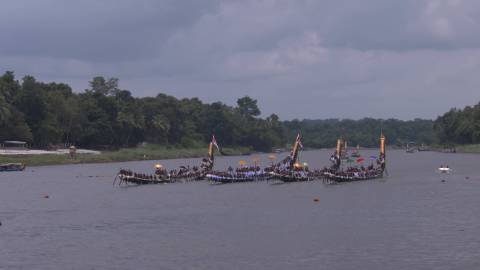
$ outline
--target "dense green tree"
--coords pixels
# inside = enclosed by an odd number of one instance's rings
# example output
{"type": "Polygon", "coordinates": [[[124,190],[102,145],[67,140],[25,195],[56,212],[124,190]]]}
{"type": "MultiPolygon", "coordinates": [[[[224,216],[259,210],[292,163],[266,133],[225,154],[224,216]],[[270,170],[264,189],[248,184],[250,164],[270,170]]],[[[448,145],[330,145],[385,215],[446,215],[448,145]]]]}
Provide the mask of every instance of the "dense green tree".
{"type": "Polygon", "coordinates": [[[261,113],[259,107],[258,109],[257,101],[247,96],[244,97],[237,100],[238,110],[241,115],[245,117],[255,117],[260,115],[261,113]]]}
{"type": "Polygon", "coordinates": [[[105,95],[114,95],[121,90],[118,89],[118,78],[112,78],[106,79],[102,76],[98,76],[91,79],[93,80],[89,82],[91,89],[90,89],[86,91],[91,91],[98,94],[105,95]]]}
{"type": "Polygon", "coordinates": [[[480,103],[472,107],[468,106],[463,109],[452,109],[435,120],[434,127],[435,132],[440,142],[446,144],[469,144],[473,143],[477,144],[480,143],[480,103]]]}
{"type": "Polygon", "coordinates": [[[268,151],[275,147],[283,147],[291,145],[298,132],[302,133],[303,142],[306,147],[334,147],[337,137],[344,137],[353,147],[357,144],[374,147],[378,145],[378,137],[381,130],[386,134],[389,144],[402,145],[411,141],[428,144],[437,142],[448,143],[480,143],[480,105],[452,110],[439,117],[436,121],[417,119],[409,121],[402,121],[394,119],[378,119],[366,118],[358,120],[338,119],[281,121],[277,115],[273,114],[265,118],[260,117],[261,112],[255,99],[247,96],[238,99],[236,108],[219,102],[209,104],[203,103],[198,98],[180,99],[160,93],[155,97],[133,97],[130,91],[121,89],[117,78],[94,77],[90,82],[90,88],[81,93],[75,93],[67,84],[38,82],[33,76],[25,76],[20,83],[11,71],[7,71],[0,78],[0,140],[25,140],[37,147],[73,143],[81,147],[104,148],[116,148],[136,145],[143,142],[148,142],[189,147],[204,146],[214,133],[221,146],[249,146],[260,151],[268,151]]]}

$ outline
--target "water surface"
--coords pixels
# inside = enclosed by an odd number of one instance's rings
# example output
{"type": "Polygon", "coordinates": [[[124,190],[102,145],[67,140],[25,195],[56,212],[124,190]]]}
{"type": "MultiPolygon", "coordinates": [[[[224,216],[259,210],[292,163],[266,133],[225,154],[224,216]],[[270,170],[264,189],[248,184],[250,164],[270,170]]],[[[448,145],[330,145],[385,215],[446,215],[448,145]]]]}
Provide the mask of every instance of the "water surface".
{"type": "MultiPolygon", "coordinates": [[[[326,186],[319,181],[278,185],[264,182],[209,186],[208,182],[144,186],[124,188],[112,187],[113,177],[120,167],[143,171],[153,171],[154,161],[27,168],[25,172],[0,173],[0,265],[1,269],[277,269],[480,269],[480,156],[475,155],[423,152],[408,154],[401,151],[390,151],[387,156],[389,177],[385,179],[326,186]],[[453,170],[452,175],[444,177],[435,172],[440,164],[448,164],[453,170]]],[[[328,164],[329,151],[320,150],[303,152],[300,157],[312,167],[320,168],[328,164]]],[[[220,169],[236,164],[240,159],[253,160],[249,157],[217,157],[215,166],[220,169]]],[[[194,165],[199,164],[199,159],[160,161],[168,168],[185,164],[194,165]]],[[[265,155],[258,155],[264,164],[269,162],[265,155]]],[[[377,152],[361,151],[366,157],[377,152]]]]}

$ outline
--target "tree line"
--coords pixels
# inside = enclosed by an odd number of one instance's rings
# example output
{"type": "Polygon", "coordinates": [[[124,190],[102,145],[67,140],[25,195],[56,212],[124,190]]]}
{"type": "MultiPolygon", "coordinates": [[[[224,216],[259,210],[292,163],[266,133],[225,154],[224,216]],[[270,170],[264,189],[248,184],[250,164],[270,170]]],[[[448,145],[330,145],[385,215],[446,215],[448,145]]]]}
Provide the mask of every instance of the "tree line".
{"type": "Polygon", "coordinates": [[[437,118],[434,123],[435,134],[441,144],[480,144],[480,103],[479,103],[473,106],[467,106],[463,109],[458,109],[454,108],[437,118]]]}
{"type": "Polygon", "coordinates": [[[200,147],[210,140],[212,134],[215,134],[219,143],[230,146],[251,146],[255,149],[265,151],[284,143],[282,124],[277,116],[273,114],[265,119],[258,117],[261,113],[257,105],[257,101],[248,97],[238,99],[236,107],[228,106],[220,102],[205,104],[197,98],[178,99],[164,94],[159,94],[155,97],[133,97],[130,91],[119,88],[118,79],[114,78],[95,77],[89,83],[90,87],[81,93],[74,93],[69,85],[62,83],[48,83],[38,82],[33,76],[26,76],[20,81],[16,80],[13,72],[7,71],[0,78],[0,141],[9,140],[20,140],[28,142],[35,147],[45,147],[52,145],[74,144],[80,147],[106,149],[135,146],[142,142],[188,147],[200,147]]]}
{"type": "Polygon", "coordinates": [[[391,144],[402,145],[410,141],[429,144],[439,141],[452,141],[462,143],[477,142],[480,137],[478,125],[479,105],[461,111],[453,110],[434,121],[418,119],[407,121],[392,119],[387,120],[367,118],[356,120],[341,119],[281,121],[275,113],[263,119],[257,101],[247,96],[238,99],[236,106],[230,106],[220,102],[205,103],[197,98],[186,98],[180,99],[161,93],[154,97],[133,97],[130,91],[120,88],[118,78],[94,77],[89,83],[89,88],[81,92],[74,92],[70,86],[64,83],[41,83],[31,76],[26,76],[18,81],[12,71],[7,71],[0,78],[0,141],[11,140],[23,140],[35,147],[43,148],[52,145],[74,144],[80,147],[100,149],[114,149],[124,147],[132,147],[144,142],[181,147],[204,147],[214,133],[221,146],[247,146],[259,151],[269,151],[273,148],[286,147],[294,140],[298,132],[302,133],[304,146],[313,148],[334,147],[336,138],[342,137],[348,140],[350,144],[371,147],[377,146],[379,133],[382,129],[391,144]],[[471,130],[464,126],[477,118],[476,127],[471,130]],[[451,134],[452,126],[457,130],[451,134]]]}

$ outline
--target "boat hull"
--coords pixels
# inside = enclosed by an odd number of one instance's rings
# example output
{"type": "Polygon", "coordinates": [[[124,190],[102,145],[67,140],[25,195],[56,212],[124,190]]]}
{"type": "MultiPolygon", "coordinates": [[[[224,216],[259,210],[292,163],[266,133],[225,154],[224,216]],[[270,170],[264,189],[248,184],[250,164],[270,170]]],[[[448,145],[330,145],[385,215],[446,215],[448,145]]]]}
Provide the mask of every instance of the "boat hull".
{"type": "Polygon", "coordinates": [[[26,167],[26,165],[21,163],[7,163],[5,164],[0,164],[0,172],[5,172],[20,171],[24,171],[26,167]]]}
{"type": "Polygon", "coordinates": [[[384,173],[383,170],[381,171],[377,171],[373,173],[357,173],[329,172],[325,172],[321,175],[324,179],[336,182],[346,182],[361,181],[377,179],[382,178],[384,173]]]}
{"type": "Polygon", "coordinates": [[[272,178],[284,182],[302,182],[315,180],[315,177],[311,175],[296,175],[291,173],[287,174],[276,173],[272,173],[272,178]]]}
{"type": "Polygon", "coordinates": [[[205,173],[196,173],[185,175],[178,175],[174,176],[170,175],[143,175],[135,173],[118,173],[115,179],[114,184],[118,181],[118,185],[129,184],[143,185],[148,184],[163,184],[170,183],[185,182],[196,181],[205,179],[205,173]]]}
{"type": "Polygon", "coordinates": [[[227,183],[240,183],[247,182],[264,181],[269,180],[273,177],[269,174],[263,174],[247,176],[245,175],[240,175],[218,174],[212,173],[206,175],[206,179],[213,183],[218,183],[222,184],[227,183]]]}

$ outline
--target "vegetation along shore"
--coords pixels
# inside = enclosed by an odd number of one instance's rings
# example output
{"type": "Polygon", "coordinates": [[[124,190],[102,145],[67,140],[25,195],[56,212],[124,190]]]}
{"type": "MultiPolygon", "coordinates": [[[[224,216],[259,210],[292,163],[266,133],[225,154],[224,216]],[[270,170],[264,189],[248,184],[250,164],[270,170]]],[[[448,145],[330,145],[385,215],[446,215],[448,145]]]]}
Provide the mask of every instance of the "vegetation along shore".
{"type": "Polygon", "coordinates": [[[425,119],[404,120],[364,118],[360,119],[282,120],[274,113],[263,117],[256,100],[247,96],[239,98],[234,107],[220,102],[205,103],[195,97],[180,99],[160,93],[154,97],[134,97],[129,90],[121,89],[117,78],[94,77],[89,83],[89,88],[82,91],[74,91],[68,84],[52,82],[40,82],[30,75],[18,80],[12,71],[6,71],[0,78],[0,143],[7,141],[25,141],[31,149],[46,149],[66,145],[74,145],[79,149],[102,149],[101,155],[78,154],[77,160],[68,160],[65,155],[23,156],[0,156],[0,162],[25,160],[29,165],[122,161],[130,160],[176,158],[201,156],[212,135],[215,134],[219,144],[237,153],[252,151],[269,152],[276,148],[286,148],[300,131],[304,145],[309,148],[329,148],[335,146],[335,139],[340,137],[348,141],[350,146],[375,147],[377,143],[376,135],[382,129],[390,146],[403,147],[410,142],[430,146],[431,150],[454,146],[458,152],[480,153],[480,104],[459,109],[452,109],[435,120],[425,119]],[[147,143],[149,149],[139,145],[147,143]]]}
{"type": "MultiPolygon", "coordinates": [[[[206,156],[206,147],[198,148],[164,147],[166,146],[148,144],[133,148],[125,148],[114,151],[103,151],[98,154],[77,154],[76,158],[72,159],[66,154],[62,155],[56,154],[28,155],[16,155],[0,156],[0,163],[24,163],[30,166],[55,165],[70,164],[93,163],[101,163],[144,160],[156,160],[182,158],[193,158],[206,156]]],[[[252,148],[240,147],[232,148],[228,147],[222,149],[222,152],[227,155],[244,155],[252,152],[252,148]]]]}

